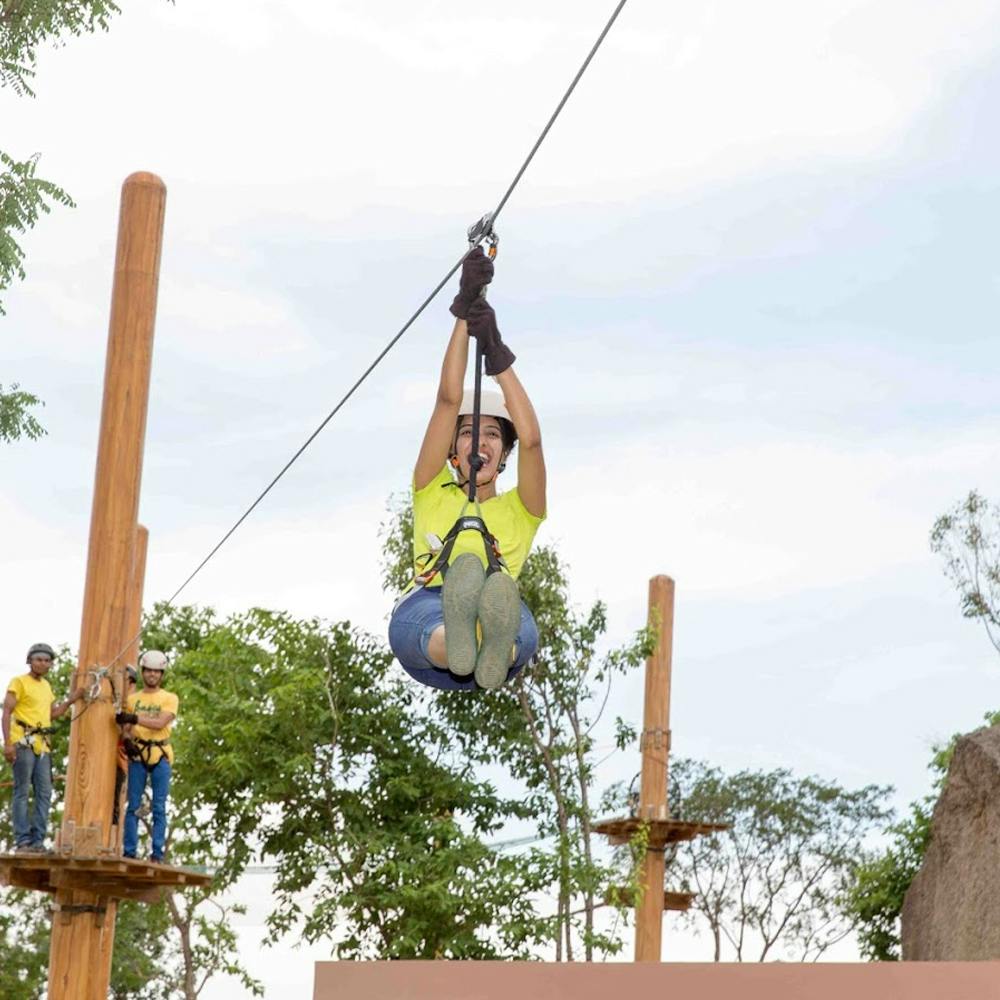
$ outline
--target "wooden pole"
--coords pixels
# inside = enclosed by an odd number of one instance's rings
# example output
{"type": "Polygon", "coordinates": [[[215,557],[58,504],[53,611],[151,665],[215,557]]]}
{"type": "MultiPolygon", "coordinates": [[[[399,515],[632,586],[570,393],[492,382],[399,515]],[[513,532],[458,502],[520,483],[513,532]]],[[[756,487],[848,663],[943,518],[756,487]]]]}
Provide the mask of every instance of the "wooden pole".
{"type": "MultiPolygon", "coordinates": [[[[649,622],[658,632],[656,646],[646,665],[644,704],[644,727],[640,742],[642,757],[641,782],[638,815],[646,819],[669,819],[667,792],[668,758],[670,743],[669,717],[674,607],[674,580],[660,574],[652,578],[649,585],[649,622]]],[[[643,893],[636,909],[635,961],[661,961],[664,894],[664,855],[662,849],[649,849],[644,860],[643,893]]]]}
{"type": "MultiPolygon", "coordinates": [[[[124,710],[128,691],[126,666],[137,664],[140,645],[139,633],[141,628],[143,591],[148,541],[148,528],[138,524],[136,535],[122,644],[134,639],[112,671],[114,687],[120,694],[120,706],[124,710]]],[[[109,922],[106,914],[105,922],[109,925],[100,939],[101,953],[96,965],[107,976],[95,989],[95,994],[106,998],[109,988],[115,933],[115,926],[118,902],[110,899],[107,905],[107,914],[114,914],[109,922]]],[[[116,772],[115,798],[113,808],[117,821],[112,830],[111,843],[117,853],[121,853],[122,847],[126,801],[126,782],[117,780],[120,770],[116,772]]],[[[121,763],[116,758],[116,767],[121,763]]]]}
{"type": "MultiPolygon", "coordinates": [[[[150,173],[135,173],[125,180],[122,191],[101,420],[82,618],[78,682],[87,684],[89,671],[112,662],[132,636],[126,633],[134,600],[138,510],[166,191],[162,180],[150,173]]],[[[118,838],[111,825],[118,736],[109,681],[102,683],[102,698],[74,711],[63,826],[60,832],[60,848],[78,854],[116,851],[118,838]]],[[[61,909],[54,914],[50,947],[49,1000],[105,1000],[115,921],[115,905],[91,893],[59,889],[55,902],[61,909]]]]}

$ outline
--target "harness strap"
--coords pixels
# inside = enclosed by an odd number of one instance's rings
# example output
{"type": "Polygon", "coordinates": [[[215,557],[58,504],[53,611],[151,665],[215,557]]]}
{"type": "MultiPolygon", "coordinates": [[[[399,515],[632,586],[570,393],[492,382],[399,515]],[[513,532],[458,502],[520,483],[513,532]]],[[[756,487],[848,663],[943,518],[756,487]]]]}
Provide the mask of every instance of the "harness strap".
{"type": "Polygon", "coordinates": [[[33,749],[33,740],[35,736],[41,737],[46,751],[51,751],[51,746],[48,737],[52,735],[56,732],[56,728],[53,726],[44,727],[40,726],[33,726],[20,719],[15,715],[12,720],[22,728],[22,736],[15,742],[26,747],[33,749]]]}
{"type": "Polygon", "coordinates": [[[423,587],[428,585],[439,572],[443,580],[446,575],[449,561],[458,535],[464,530],[474,530],[479,532],[482,537],[487,561],[487,576],[506,569],[496,538],[489,531],[482,517],[464,514],[464,507],[463,512],[444,538],[442,546],[430,567],[416,577],[415,582],[417,586],[423,587]]]}
{"type": "MultiPolygon", "coordinates": [[[[156,766],[150,763],[153,748],[162,748],[170,746],[170,739],[156,740],[149,740],[131,736],[130,741],[135,749],[133,753],[129,753],[129,749],[126,744],[126,752],[129,758],[141,762],[148,772],[156,766]]],[[[166,756],[162,754],[157,763],[166,756]]]]}
{"type": "Polygon", "coordinates": [[[14,717],[14,719],[22,728],[25,735],[30,736],[39,735],[46,736],[54,734],[57,729],[53,726],[44,727],[38,726],[32,726],[14,717]]]}

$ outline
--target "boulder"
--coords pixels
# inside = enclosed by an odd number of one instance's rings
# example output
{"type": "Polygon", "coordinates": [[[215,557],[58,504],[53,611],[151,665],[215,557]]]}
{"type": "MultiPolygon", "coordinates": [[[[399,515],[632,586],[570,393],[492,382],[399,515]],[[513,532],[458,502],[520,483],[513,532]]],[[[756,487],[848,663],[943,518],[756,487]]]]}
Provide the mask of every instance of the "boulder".
{"type": "Polygon", "coordinates": [[[922,865],[906,895],[901,913],[903,960],[967,961],[1000,959],[1000,725],[960,737],[953,754],[944,787],[933,813],[930,842],[922,865]]]}

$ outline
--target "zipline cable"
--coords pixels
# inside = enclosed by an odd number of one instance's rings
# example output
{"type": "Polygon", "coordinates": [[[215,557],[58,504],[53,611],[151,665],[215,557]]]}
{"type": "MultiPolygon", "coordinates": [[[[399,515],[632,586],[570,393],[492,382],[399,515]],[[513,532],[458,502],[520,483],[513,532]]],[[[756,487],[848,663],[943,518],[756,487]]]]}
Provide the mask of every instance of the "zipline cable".
{"type": "MultiPolygon", "coordinates": [[[[165,602],[169,607],[263,500],[351,397],[458,270],[466,258],[485,238],[485,234],[478,238],[450,269],[368,367],[251,504],[182,583],[165,602]]],[[[618,4],[502,197],[492,215],[494,222],[506,204],[621,11],[628,0],[619,0],[618,4]]],[[[130,640],[109,665],[113,666],[130,646],[141,636],[141,631],[130,640]]]]}

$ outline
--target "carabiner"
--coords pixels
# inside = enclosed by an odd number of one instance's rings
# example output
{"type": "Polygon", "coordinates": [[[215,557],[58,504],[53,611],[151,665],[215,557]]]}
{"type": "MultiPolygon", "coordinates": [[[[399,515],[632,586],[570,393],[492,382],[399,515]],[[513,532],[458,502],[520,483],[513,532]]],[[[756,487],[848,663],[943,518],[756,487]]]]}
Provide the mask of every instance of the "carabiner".
{"type": "Polygon", "coordinates": [[[483,215],[478,221],[468,228],[467,235],[470,248],[486,240],[489,244],[488,255],[491,259],[496,259],[499,237],[492,224],[494,212],[490,211],[483,215]]]}

